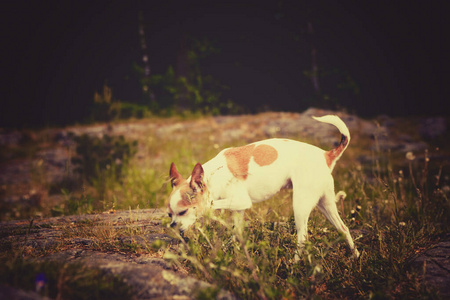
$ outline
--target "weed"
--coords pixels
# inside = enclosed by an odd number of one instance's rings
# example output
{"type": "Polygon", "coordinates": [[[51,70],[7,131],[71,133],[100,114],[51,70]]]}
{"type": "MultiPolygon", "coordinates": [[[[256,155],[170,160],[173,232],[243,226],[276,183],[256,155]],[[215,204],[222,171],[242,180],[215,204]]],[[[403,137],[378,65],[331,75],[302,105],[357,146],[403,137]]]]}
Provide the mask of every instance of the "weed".
{"type": "Polygon", "coordinates": [[[64,215],[85,214],[93,213],[96,209],[102,209],[104,208],[95,207],[96,201],[92,196],[84,194],[78,197],[71,194],[62,188],[62,192],[65,198],[65,203],[60,206],[55,206],[52,211],[53,215],[56,216],[60,213],[64,215]]]}

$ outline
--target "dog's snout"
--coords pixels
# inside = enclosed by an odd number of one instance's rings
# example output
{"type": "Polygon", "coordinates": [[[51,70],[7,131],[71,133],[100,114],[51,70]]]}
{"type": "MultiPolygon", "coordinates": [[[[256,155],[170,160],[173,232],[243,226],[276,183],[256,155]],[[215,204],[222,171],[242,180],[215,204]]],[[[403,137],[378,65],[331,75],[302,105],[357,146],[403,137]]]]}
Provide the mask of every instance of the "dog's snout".
{"type": "Polygon", "coordinates": [[[172,228],[176,227],[177,223],[176,222],[172,222],[170,225],[171,229],[172,228]]]}

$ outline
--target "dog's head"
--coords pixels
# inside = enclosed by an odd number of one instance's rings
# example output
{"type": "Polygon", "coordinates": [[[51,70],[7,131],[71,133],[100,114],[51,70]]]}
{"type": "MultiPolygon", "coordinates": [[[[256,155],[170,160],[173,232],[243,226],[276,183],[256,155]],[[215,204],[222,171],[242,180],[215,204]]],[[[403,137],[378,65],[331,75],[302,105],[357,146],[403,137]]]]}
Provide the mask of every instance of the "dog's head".
{"type": "Polygon", "coordinates": [[[170,175],[172,187],[173,189],[169,199],[168,212],[169,217],[172,219],[170,226],[174,227],[178,225],[181,231],[185,231],[194,223],[197,218],[197,215],[201,213],[203,209],[203,197],[205,186],[202,179],[204,172],[200,163],[197,163],[190,178],[187,182],[177,170],[174,163],[172,163],[170,169],[170,175]]]}

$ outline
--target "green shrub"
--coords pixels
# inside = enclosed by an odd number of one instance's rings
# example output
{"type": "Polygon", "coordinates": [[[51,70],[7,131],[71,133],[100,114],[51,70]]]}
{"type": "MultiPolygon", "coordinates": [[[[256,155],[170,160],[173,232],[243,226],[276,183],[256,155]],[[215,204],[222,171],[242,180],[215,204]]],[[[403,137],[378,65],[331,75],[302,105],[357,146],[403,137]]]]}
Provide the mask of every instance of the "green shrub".
{"type": "Polygon", "coordinates": [[[119,181],[122,176],[122,169],[127,166],[131,157],[137,152],[137,141],[129,142],[122,136],[117,137],[109,135],[105,135],[101,138],[95,137],[91,137],[84,133],[83,135],[74,137],[77,144],[76,151],[76,157],[72,158],[72,162],[75,166],[75,171],[80,173],[90,184],[96,179],[103,177],[105,174],[110,173],[119,181]]]}
{"type": "Polygon", "coordinates": [[[114,186],[121,183],[129,164],[130,160],[137,151],[137,141],[128,142],[123,136],[113,136],[105,134],[102,138],[96,137],[92,137],[86,134],[74,138],[77,144],[76,151],[76,156],[72,158],[75,172],[78,172],[87,185],[94,187],[96,191],[96,195],[87,194],[85,185],[83,185],[83,193],[80,195],[71,195],[67,191],[63,192],[65,194],[67,201],[64,208],[56,208],[55,213],[62,211],[70,214],[78,212],[88,213],[100,209],[105,209],[107,194],[112,191],[114,186]]]}

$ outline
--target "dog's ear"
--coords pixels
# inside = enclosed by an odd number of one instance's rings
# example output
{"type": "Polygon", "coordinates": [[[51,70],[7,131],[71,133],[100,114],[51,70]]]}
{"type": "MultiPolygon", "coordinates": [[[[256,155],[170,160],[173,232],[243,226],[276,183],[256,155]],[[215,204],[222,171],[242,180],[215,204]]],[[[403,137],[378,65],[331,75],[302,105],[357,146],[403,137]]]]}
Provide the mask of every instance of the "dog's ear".
{"type": "Polygon", "coordinates": [[[169,173],[172,186],[173,187],[177,186],[183,179],[181,175],[177,170],[173,161],[170,167],[170,173],[169,173]]]}
{"type": "Polygon", "coordinates": [[[191,176],[190,187],[195,191],[203,191],[203,182],[202,182],[204,171],[201,164],[199,163],[197,163],[194,168],[191,176]]]}

